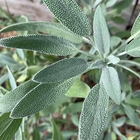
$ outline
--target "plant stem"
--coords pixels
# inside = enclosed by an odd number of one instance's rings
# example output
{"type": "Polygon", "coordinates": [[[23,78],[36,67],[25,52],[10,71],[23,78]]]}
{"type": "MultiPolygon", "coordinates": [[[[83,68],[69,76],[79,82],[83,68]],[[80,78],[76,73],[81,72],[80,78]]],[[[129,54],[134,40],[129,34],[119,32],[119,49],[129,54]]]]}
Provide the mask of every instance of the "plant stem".
{"type": "Polygon", "coordinates": [[[140,75],[136,72],[129,68],[125,66],[120,64],[116,64],[116,66],[118,66],[124,69],[125,69],[130,72],[137,76],[139,79],[140,77],[140,75]]]}
{"type": "Polygon", "coordinates": [[[93,58],[93,54],[92,56],[91,54],[81,50],[78,50],[79,53],[85,54],[85,55],[90,57],[93,58]]]}
{"type": "Polygon", "coordinates": [[[5,6],[6,4],[7,11],[10,17],[10,14],[11,16],[10,11],[6,0],[4,0],[5,2],[5,6]]]}
{"type": "Polygon", "coordinates": [[[122,62],[123,63],[127,63],[138,66],[139,67],[140,67],[140,63],[134,61],[128,60],[121,60],[120,63],[122,62]]]}
{"type": "Polygon", "coordinates": [[[121,56],[126,54],[125,50],[124,52],[118,54],[117,56],[121,56]]]}

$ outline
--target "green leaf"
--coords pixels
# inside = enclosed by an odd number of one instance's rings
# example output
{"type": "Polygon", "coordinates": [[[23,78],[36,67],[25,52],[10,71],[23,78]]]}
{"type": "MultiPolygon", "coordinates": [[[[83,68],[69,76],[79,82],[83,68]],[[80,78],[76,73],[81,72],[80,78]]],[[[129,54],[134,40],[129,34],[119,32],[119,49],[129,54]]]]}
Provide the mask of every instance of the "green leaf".
{"type": "Polygon", "coordinates": [[[12,73],[8,66],[6,66],[8,71],[9,78],[10,84],[13,90],[14,89],[17,87],[16,82],[12,73]]]}
{"type": "Polygon", "coordinates": [[[101,82],[102,80],[105,89],[107,93],[110,97],[116,104],[120,104],[121,102],[121,88],[119,79],[117,71],[112,67],[105,67],[107,68],[103,69],[101,77],[101,82]]]}
{"type": "Polygon", "coordinates": [[[78,79],[76,80],[75,80],[74,84],[72,86],[69,90],[65,95],[69,97],[76,97],[85,98],[89,92],[90,91],[90,87],[86,84],[78,79]]]}
{"type": "Polygon", "coordinates": [[[36,74],[34,75],[33,80],[37,82],[46,83],[52,83],[61,82],[68,79],[72,77],[74,77],[80,74],[84,73],[88,66],[87,67],[87,63],[84,59],[76,58],[67,58],[69,59],[64,59],[52,64],[40,71],[36,74]]]}
{"type": "Polygon", "coordinates": [[[135,124],[135,125],[140,126],[140,120],[138,116],[134,111],[134,109],[128,105],[124,105],[123,103],[124,110],[129,119],[135,124]]]}
{"type": "Polygon", "coordinates": [[[21,98],[22,98],[31,90],[38,85],[38,84],[31,81],[29,81],[19,86],[15,89],[6,94],[0,98],[0,112],[4,113],[6,112],[10,112],[18,102],[21,98]]]}
{"type": "Polygon", "coordinates": [[[52,84],[40,84],[35,88],[33,89],[25,96],[19,101],[13,109],[11,113],[11,117],[14,118],[21,118],[30,115],[34,114],[47,107],[54,103],[66,93],[72,85],[74,81],[74,79],[70,79],[62,83],[52,84]]]}
{"type": "Polygon", "coordinates": [[[139,37],[140,35],[140,14],[139,14],[136,19],[133,25],[131,32],[131,36],[133,35],[137,35],[134,37],[139,37]]]}
{"type": "Polygon", "coordinates": [[[19,119],[13,120],[13,118],[11,123],[4,132],[5,133],[2,133],[1,137],[0,135],[0,140],[11,140],[14,136],[14,135],[18,129],[22,121],[22,119],[19,119]]]}
{"type": "Polygon", "coordinates": [[[54,120],[52,118],[51,121],[53,128],[53,134],[52,139],[55,140],[63,140],[63,138],[61,132],[57,126],[54,120]]]}
{"type": "Polygon", "coordinates": [[[15,140],[23,140],[22,137],[22,131],[20,126],[15,135],[15,140]]]}
{"type": "Polygon", "coordinates": [[[72,103],[67,106],[63,108],[62,113],[65,114],[71,114],[69,113],[73,114],[76,113],[81,112],[82,108],[83,102],[78,102],[76,103],[72,103]]]}
{"type": "Polygon", "coordinates": [[[47,33],[47,34],[59,37],[61,37],[74,43],[81,43],[82,41],[82,37],[79,36],[75,34],[70,30],[62,25],[58,23],[46,22],[37,22],[33,21],[31,22],[27,22],[19,23],[11,25],[8,26],[0,30],[0,33],[12,31],[33,31],[47,33]]]}
{"type": "Polygon", "coordinates": [[[90,92],[86,98],[83,105],[82,112],[80,117],[79,134],[79,139],[84,140],[98,140],[102,132],[106,125],[108,116],[108,109],[109,101],[109,97],[106,93],[106,92],[102,84],[98,84],[92,88],[90,92]]]}
{"type": "Polygon", "coordinates": [[[91,64],[90,69],[100,69],[104,67],[105,67],[106,64],[102,61],[104,60],[99,59],[97,60],[91,64]]]}
{"type": "Polygon", "coordinates": [[[0,45],[4,47],[13,48],[27,49],[28,50],[36,51],[47,54],[50,54],[62,56],[69,55],[74,53],[78,50],[73,44],[68,41],[61,38],[55,37],[56,36],[39,35],[28,35],[26,36],[20,36],[12,37],[1,39],[0,40],[0,45]]]}
{"type": "Polygon", "coordinates": [[[106,4],[106,8],[112,7],[117,1],[118,0],[107,0],[106,4]]]}
{"type": "Polygon", "coordinates": [[[94,17],[93,26],[94,32],[94,36],[95,44],[98,50],[99,51],[103,54],[108,54],[110,50],[110,37],[107,25],[102,11],[100,6],[99,5],[96,9],[94,17]]]}
{"type": "Polygon", "coordinates": [[[41,139],[40,136],[39,132],[36,127],[35,129],[34,127],[33,136],[33,140],[40,140],[41,139]]]}
{"type": "Polygon", "coordinates": [[[120,62],[120,58],[113,55],[110,55],[106,58],[109,60],[108,64],[112,64],[110,63],[115,64],[116,64],[120,62]]]}
{"type": "Polygon", "coordinates": [[[12,122],[12,120],[13,119],[9,118],[9,113],[6,113],[1,116],[0,117],[0,137],[9,126],[12,122]]]}
{"type": "Polygon", "coordinates": [[[122,116],[124,117],[121,117],[113,121],[113,124],[118,127],[120,127],[125,123],[126,119],[126,117],[122,116]]]}
{"type": "Polygon", "coordinates": [[[90,35],[90,25],[87,17],[86,16],[81,10],[78,6],[75,0],[56,0],[58,1],[54,0],[44,0],[44,2],[48,7],[50,10],[61,23],[75,33],[82,36],[86,36],[90,35]]]}
{"type": "Polygon", "coordinates": [[[126,46],[125,50],[127,53],[128,54],[131,56],[136,57],[140,57],[140,38],[137,38],[133,40],[126,46]]]}

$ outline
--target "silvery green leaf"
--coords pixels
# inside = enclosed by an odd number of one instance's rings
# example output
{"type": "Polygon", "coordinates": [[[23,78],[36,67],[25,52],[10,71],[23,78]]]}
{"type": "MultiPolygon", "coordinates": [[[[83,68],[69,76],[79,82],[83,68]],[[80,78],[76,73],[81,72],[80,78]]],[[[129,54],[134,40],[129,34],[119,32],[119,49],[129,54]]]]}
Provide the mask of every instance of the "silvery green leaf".
{"type": "Polygon", "coordinates": [[[103,13],[100,6],[99,5],[96,9],[94,17],[93,26],[94,31],[92,32],[94,32],[94,36],[95,46],[97,47],[98,51],[99,51],[103,54],[108,54],[110,50],[110,37],[106,21],[105,20],[103,13]]]}
{"type": "Polygon", "coordinates": [[[66,58],[68,59],[64,59],[50,65],[41,70],[34,75],[33,80],[40,83],[40,82],[43,83],[52,83],[61,82],[73,77],[74,77],[80,74],[84,73],[88,66],[86,61],[84,59],[76,58],[66,58]]]}
{"type": "Polygon", "coordinates": [[[104,67],[105,67],[106,64],[100,59],[97,60],[91,64],[90,69],[100,69],[104,67]]]}
{"type": "Polygon", "coordinates": [[[126,122],[126,117],[122,116],[124,117],[121,117],[117,119],[112,122],[115,126],[120,127],[126,122]]]}
{"type": "Polygon", "coordinates": [[[62,83],[50,84],[40,84],[35,88],[33,89],[20,100],[13,109],[10,114],[12,118],[21,118],[30,115],[34,114],[47,107],[54,103],[66,93],[72,85],[74,81],[73,77],[72,79],[67,80],[62,83]]]}
{"type": "Polygon", "coordinates": [[[101,80],[103,83],[105,89],[107,93],[110,97],[116,104],[120,104],[121,102],[121,88],[119,79],[117,71],[112,67],[107,67],[103,69],[101,76],[101,80]]]}
{"type": "Polygon", "coordinates": [[[88,19],[84,13],[82,11],[77,4],[75,0],[43,0],[46,5],[47,5],[50,10],[59,21],[65,26],[75,33],[81,36],[86,36],[90,35],[90,25],[88,19]]]}
{"type": "Polygon", "coordinates": [[[0,39],[0,45],[4,47],[13,48],[17,48],[30,50],[39,52],[47,54],[51,54],[61,56],[69,55],[74,53],[78,50],[73,44],[68,41],[64,39],[53,36],[41,35],[29,35],[25,36],[20,36],[5,38],[4,39],[0,39]]]}
{"type": "Polygon", "coordinates": [[[75,34],[70,30],[64,26],[58,23],[46,22],[40,22],[33,21],[29,22],[26,22],[13,24],[6,27],[0,30],[0,33],[12,31],[33,31],[47,33],[47,34],[59,37],[61,37],[74,43],[81,43],[82,41],[82,37],[75,34]]]}
{"type": "Polygon", "coordinates": [[[112,64],[110,63],[115,64],[116,64],[120,62],[120,58],[113,55],[110,55],[106,58],[109,60],[108,64],[112,64]]]}
{"type": "Polygon", "coordinates": [[[136,57],[140,57],[140,38],[137,38],[133,40],[126,46],[125,50],[127,53],[128,54],[131,56],[136,57]]]}
{"type": "Polygon", "coordinates": [[[90,92],[86,98],[83,104],[82,112],[80,117],[79,128],[79,139],[82,140],[98,140],[98,139],[103,131],[106,125],[108,117],[108,113],[109,97],[106,93],[106,92],[102,84],[98,84],[92,88],[90,92]]]}
{"type": "Polygon", "coordinates": [[[128,105],[124,105],[123,103],[124,109],[124,110],[129,119],[136,125],[139,127],[140,125],[140,120],[138,116],[135,112],[133,108],[128,105]]]}
{"type": "Polygon", "coordinates": [[[4,113],[6,112],[10,112],[21,98],[22,98],[31,90],[38,85],[37,83],[30,81],[28,81],[23,84],[19,86],[15,89],[6,94],[0,98],[0,112],[4,113]]]}
{"type": "Polygon", "coordinates": [[[13,90],[14,89],[17,87],[15,79],[9,67],[7,66],[6,65],[8,72],[8,73],[10,84],[13,90]]]}
{"type": "Polygon", "coordinates": [[[136,19],[134,23],[131,31],[131,35],[133,35],[138,34],[134,37],[139,37],[140,35],[140,14],[139,14],[136,19]]]}
{"type": "Polygon", "coordinates": [[[111,36],[110,40],[111,38],[111,47],[113,48],[117,46],[118,44],[119,46],[119,42],[120,44],[122,40],[120,40],[122,39],[116,36],[111,36]]]}

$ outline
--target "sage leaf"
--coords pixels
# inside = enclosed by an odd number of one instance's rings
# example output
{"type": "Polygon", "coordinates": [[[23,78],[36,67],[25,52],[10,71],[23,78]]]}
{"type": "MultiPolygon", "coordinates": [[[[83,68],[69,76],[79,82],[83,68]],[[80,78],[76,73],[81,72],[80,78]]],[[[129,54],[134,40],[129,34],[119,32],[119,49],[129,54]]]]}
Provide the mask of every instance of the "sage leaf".
{"type": "Polygon", "coordinates": [[[17,131],[22,121],[22,119],[18,119],[14,120],[12,118],[12,122],[10,124],[2,134],[1,136],[0,134],[0,140],[11,140],[14,136],[14,135],[17,131]]]}
{"type": "Polygon", "coordinates": [[[62,136],[62,134],[58,127],[53,119],[51,119],[51,121],[53,128],[53,132],[52,139],[55,140],[64,140],[62,136]]]}
{"type": "Polygon", "coordinates": [[[109,62],[107,63],[109,64],[113,63],[111,64],[116,64],[120,62],[120,58],[113,55],[109,55],[107,58],[109,62]]]}
{"type": "Polygon", "coordinates": [[[81,36],[89,36],[90,34],[90,25],[88,19],[84,13],[82,11],[77,4],[75,0],[56,0],[58,1],[54,0],[43,0],[44,2],[50,10],[59,21],[65,26],[75,33],[81,36]]]}
{"type": "Polygon", "coordinates": [[[12,122],[13,119],[9,118],[9,113],[6,113],[1,116],[0,117],[0,137],[4,132],[9,126],[12,122]]]}
{"type": "Polygon", "coordinates": [[[78,79],[76,80],[75,80],[74,84],[72,86],[65,95],[69,97],[74,97],[85,98],[89,92],[90,91],[90,87],[85,83],[81,81],[78,79]]]}
{"type": "Polygon", "coordinates": [[[110,37],[106,21],[105,20],[103,13],[100,6],[99,5],[96,9],[94,16],[93,26],[94,32],[94,36],[95,44],[99,52],[101,52],[103,54],[108,54],[110,50],[110,37]]]}
{"type": "Polygon", "coordinates": [[[39,35],[29,35],[25,36],[20,36],[5,38],[4,39],[0,39],[0,45],[4,47],[13,48],[25,49],[39,52],[47,54],[49,54],[61,56],[69,55],[74,53],[78,50],[73,44],[68,41],[61,38],[55,37],[56,36],[39,35]]]}
{"type": "Polygon", "coordinates": [[[68,59],[64,59],[50,65],[38,72],[34,75],[33,80],[40,83],[40,82],[43,83],[52,83],[61,82],[76,76],[80,74],[84,73],[88,66],[86,61],[84,59],[76,58],[66,58],[68,59]]]}
{"type": "Polygon", "coordinates": [[[133,108],[128,105],[124,105],[123,103],[124,110],[129,119],[136,125],[139,127],[140,125],[140,120],[138,116],[135,112],[133,108]]]}
{"type": "Polygon", "coordinates": [[[103,69],[101,76],[101,80],[107,93],[110,97],[116,104],[120,104],[121,102],[121,88],[119,79],[117,71],[112,67],[107,67],[103,69]]]}
{"type": "Polygon", "coordinates": [[[52,84],[40,84],[35,88],[33,89],[20,100],[13,109],[10,114],[12,118],[20,118],[34,114],[47,107],[54,103],[66,93],[72,85],[74,81],[74,79],[70,79],[62,83],[52,84]]]}
{"type": "Polygon", "coordinates": [[[136,57],[140,57],[140,38],[137,38],[133,40],[126,46],[125,50],[127,53],[128,54],[131,56],[136,57]]]}
{"type": "Polygon", "coordinates": [[[108,117],[108,113],[109,97],[106,93],[106,92],[102,84],[97,84],[97,85],[93,87],[88,95],[85,100],[83,104],[82,112],[80,117],[79,132],[79,139],[82,140],[98,140],[102,132],[106,125],[108,117]]]}
{"type": "Polygon", "coordinates": [[[33,31],[47,33],[47,34],[63,38],[70,41],[74,43],[81,43],[82,41],[82,37],[77,35],[78,34],[75,34],[70,30],[64,26],[58,23],[46,22],[40,22],[33,21],[29,22],[26,22],[13,24],[6,27],[0,30],[0,33],[12,31],[33,31]]]}
{"type": "Polygon", "coordinates": [[[131,31],[131,35],[135,35],[135,37],[139,37],[140,35],[140,14],[139,14],[136,19],[134,23],[131,31]]]}
{"type": "Polygon", "coordinates": [[[18,102],[21,98],[22,98],[31,90],[38,85],[38,84],[30,80],[31,81],[28,81],[23,84],[19,86],[15,89],[9,92],[0,98],[0,112],[3,113],[10,112],[18,102]]]}

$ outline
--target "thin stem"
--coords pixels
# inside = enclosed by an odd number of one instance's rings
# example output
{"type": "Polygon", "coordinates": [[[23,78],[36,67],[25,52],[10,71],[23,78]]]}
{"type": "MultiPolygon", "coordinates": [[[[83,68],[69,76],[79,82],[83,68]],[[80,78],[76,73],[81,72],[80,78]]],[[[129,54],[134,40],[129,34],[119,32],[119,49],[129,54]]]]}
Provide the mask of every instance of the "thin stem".
{"type": "Polygon", "coordinates": [[[92,40],[86,39],[88,38],[83,37],[83,41],[91,45],[93,45],[91,41],[92,40]]]}
{"type": "Polygon", "coordinates": [[[122,56],[126,54],[126,52],[121,52],[123,53],[120,53],[116,56],[122,56]]]}
{"type": "Polygon", "coordinates": [[[7,11],[10,17],[10,14],[11,16],[10,11],[6,0],[4,0],[5,2],[5,6],[6,4],[7,11]]]}
{"type": "Polygon", "coordinates": [[[120,64],[116,64],[116,66],[118,66],[124,69],[125,69],[130,72],[137,76],[139,79],[140,77],[140,75],[136,72],[129,68],[125,66],[120,64]]]}
{"type": "Polygon", "coordinates": [[[138,66],[139,67],[140,67],[140,63],[134,61],[128,60],[121,60],[120,63],[127,63],[138,66]]]}

